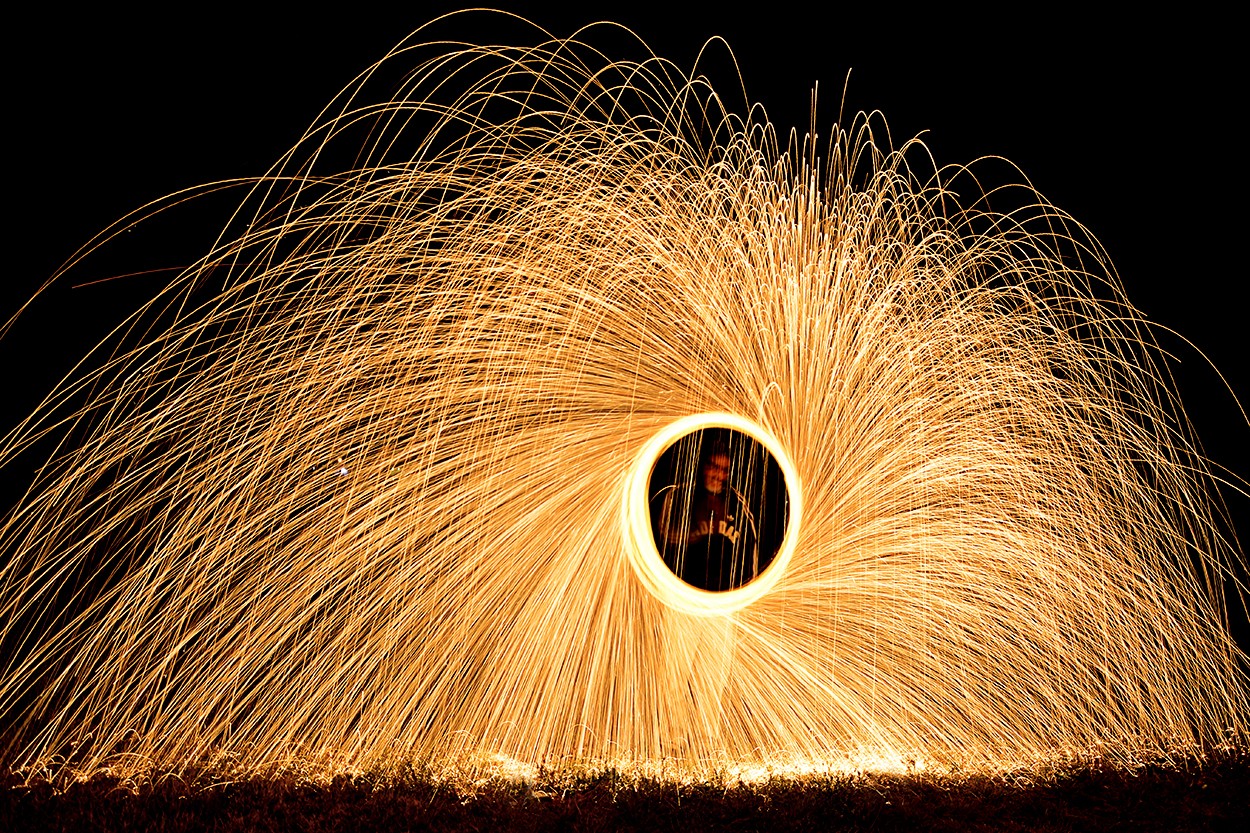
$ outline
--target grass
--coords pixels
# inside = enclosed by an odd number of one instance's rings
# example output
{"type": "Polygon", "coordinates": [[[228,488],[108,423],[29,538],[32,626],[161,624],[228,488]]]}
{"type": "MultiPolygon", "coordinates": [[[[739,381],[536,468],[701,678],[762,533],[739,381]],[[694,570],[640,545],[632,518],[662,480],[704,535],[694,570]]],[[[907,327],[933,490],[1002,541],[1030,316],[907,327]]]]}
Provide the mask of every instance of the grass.
{"type": "Polygon", "coordinates": [[[225,781],[206,773],[185,778],[159,774],[137,783],[101,775],[60,788],[10,772],[0,777],[0,830],[13,831],[322,831],[701,831],[1074,831],[1078,830],[1213,831],[1250,830],[1250,750],[1232,750],[1128,770],[1089,760],[1035,772],[967,775],[937,774],[867,774],[773,779],[750,783],[727,779],[690,785],[652,778],[632,778],[610,771],[579,778],[542,771],[533,779],[492,778],[460,782],[413,770],[393,777],[340,776],[322,784],[295,775],[225,781]]]}

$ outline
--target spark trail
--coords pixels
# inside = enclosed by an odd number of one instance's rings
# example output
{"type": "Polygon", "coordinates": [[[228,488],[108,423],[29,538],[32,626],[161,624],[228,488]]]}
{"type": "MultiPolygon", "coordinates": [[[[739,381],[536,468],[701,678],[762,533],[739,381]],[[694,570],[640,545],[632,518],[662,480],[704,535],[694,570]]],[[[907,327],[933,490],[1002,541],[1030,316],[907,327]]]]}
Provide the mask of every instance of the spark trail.
{"type": "Polygon", "coordinates": [[[65,385],[0,443],[0,465],[47,438],[65,437],[1,529],[0,628],[7,654],[0,687],[8,763],[88,772],[222,760],[259,772],[299,759],[336,771],[500,753],[526,763],[774,763],[917,759],[1005,766],[1099,747],[1121,761],[1248,733],[1246,659],[1227,635],[1221,582],[1244,568],[1153,342],[1101,249],[1074,221],[1022,186],[982,195],[967,167],[918,177],[904,152],[874,145],[870,119],[857,119],[823,148],[778,137],[759,111],[736,116],[702,79],[660,59],[613,62],[579,40],[550,40],[529,48],[410,41],[355,82],[269,175],[257,181],[219,244],[99,348],[96,369],[65,385]],[[665,431],[699,415],[747,429],[782,456],[794,506],[782,556],[732,603],[647,577],[649,531],[631,503],[630,483],[645,482],[665,431]],[[414,68],[392,98],[371,104],[372,76],[398,64],[414,68]]]}

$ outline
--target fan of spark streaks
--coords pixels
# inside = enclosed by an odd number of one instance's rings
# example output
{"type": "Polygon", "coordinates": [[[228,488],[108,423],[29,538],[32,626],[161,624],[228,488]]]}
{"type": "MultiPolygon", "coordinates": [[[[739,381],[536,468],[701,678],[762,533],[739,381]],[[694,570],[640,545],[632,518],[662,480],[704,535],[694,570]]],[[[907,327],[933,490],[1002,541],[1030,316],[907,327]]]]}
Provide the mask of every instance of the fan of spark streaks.
{"type": "Polygon", "coordinates": [[[0,621],[6,654],[0,693],[10,763],[94,771],[149,762],[176,769],[212,759],[262,771],[299,757],[332,768],[382,768],[484,752],[532,763],[783,762],[914,758],[997,766],[1100,747],[1121,758],[1220,740],[1250,727],[1244,657],[1226,634],[1221,582],[1241,568],[1180,409],[1155,364],[1158,353],[1096,243],[1025,187],[994,194],[1014,210],[995,214],[965,168],[918,178],[902,154],[879,149],[864,118],[818,151],[810,141],[779,142],[763,116],[734,116],[704,81],[658,59],[614,63],[580,41],[551,40],[534,48],[407,44],[357,81],[270,175],[257,182],[219,245],[99,348],[97,369],[64,386],[0,445],[0,464],[56,436],[57,450],[1,528],[0,621]],[[734,613],[692,616],[646,589],[628,557],[624,486],[646,442],[679,418],[724,412],[763,427],[791,456],[803,494],[792,560],[768,592],[734,613]],[[368,104],[372,76],[400,64],[414,68],[384,104],[368,104]]]}

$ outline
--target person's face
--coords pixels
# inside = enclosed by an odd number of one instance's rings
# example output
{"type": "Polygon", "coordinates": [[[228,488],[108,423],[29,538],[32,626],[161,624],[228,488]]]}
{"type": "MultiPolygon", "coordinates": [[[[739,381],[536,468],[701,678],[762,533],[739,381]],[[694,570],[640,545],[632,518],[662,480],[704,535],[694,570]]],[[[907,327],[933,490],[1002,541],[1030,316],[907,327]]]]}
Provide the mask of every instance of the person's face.
{"type": "Polygon", "coordinates": [[[712,455],[704,464],[701,470],[701,480],[703,488],[713,494],[718,494],[723,490],[729,471],[730,462],[727,455],[712,455]]]}

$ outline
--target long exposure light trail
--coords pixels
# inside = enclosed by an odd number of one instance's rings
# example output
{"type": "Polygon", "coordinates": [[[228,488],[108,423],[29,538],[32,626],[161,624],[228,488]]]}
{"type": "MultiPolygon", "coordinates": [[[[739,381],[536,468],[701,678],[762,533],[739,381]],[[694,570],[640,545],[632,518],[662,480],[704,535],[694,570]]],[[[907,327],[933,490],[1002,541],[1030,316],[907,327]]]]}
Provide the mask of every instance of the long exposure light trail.
{"type": "Polygon", "coordinates": [[[614,62],[579,40],[550,40],[528,48],[410,41],[357,81],[246,199],[220,243],[100,346],[97,363],[0,440],[0,466],[50,439],[56,450],[0,529],[0,634],[7,652],[0,682],[0,718],[13,727],[4,760],[33,770],[122,771],[223,761],[260,773],[300,760],[332,771],[501,755],[525,765],[760,766],[853,759],[1006,766],[1098,748],[1118,761],[1246,736],[1250,716],[1245,657],[1227,634],[1221,582],[1245,568],[1213,505],[1211,477],[1159,363],[1161,355],[1099,246],[1075,222],[1023,186],[980,194],[967,167],[917,177],[904,153],[873,145],[869,119],[855,120],[823,146],[779,137],[762,116],[731,113],[703,79],[658,58],[614,62]],[[674,427],[738,427],[771,450],[792,486],[790,524],[777,559],[756,581],[724,594],[688,591],[658,570],[640,490],[674,427]],[[375,104],[370,78],[400,63],[412,69],[393,96],[375,104]]]}

